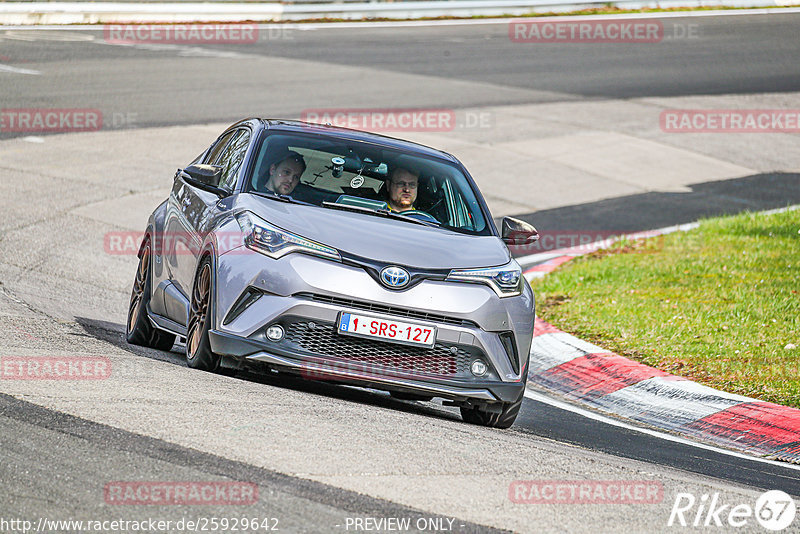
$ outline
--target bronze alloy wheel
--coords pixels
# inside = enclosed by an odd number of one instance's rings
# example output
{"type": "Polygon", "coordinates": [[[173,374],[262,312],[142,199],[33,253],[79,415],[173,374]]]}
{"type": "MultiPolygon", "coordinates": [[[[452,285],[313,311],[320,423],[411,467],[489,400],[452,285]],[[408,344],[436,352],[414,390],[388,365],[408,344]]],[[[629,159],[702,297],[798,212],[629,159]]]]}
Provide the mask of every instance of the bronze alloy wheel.
{"type": "Polygon", "coordinates": [[[191,313],[190,326],[187,344],[187,356],[191,359],[195,358],[202,339],[204,327],[208,310],[210,291],[210,265],[204,264],[194,288],[191,306],[191,313]]]}
{"type": "Polygon", "coordinates": [[[148,317],[148,306],[151,294],[151,248],[149,238],[143,246],[131,294],[126,327],[126,339],[129,343],[161,350],[168,350],[174,345],[175,335],[158,329],[152,326],[148,317]]]}
{"type": "Polygon", "coordinates": [[[209,337],[209,332],[211,321],[212,274],[211,256],[205,256],[201,261],[193,288],[189,318],[186,348],[187,364],[193,368],[214,372],[218,370],[221,358],[212,352],[209,337]]]}
{"type": "Polygon", "coordinates": [[[147,280],[149,275],[150,247],[148,242],[142,253],[133,286],[130,302],[128,316],[128,333],[133,332],[141,312],[141,306],[147,280]]]}

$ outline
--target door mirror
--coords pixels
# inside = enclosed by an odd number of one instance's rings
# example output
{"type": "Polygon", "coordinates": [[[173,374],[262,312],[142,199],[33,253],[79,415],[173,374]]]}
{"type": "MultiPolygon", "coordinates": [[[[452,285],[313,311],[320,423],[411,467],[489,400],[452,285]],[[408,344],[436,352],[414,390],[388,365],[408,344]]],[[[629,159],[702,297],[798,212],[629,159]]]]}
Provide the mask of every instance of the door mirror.
{"type": "Polygon", "coordinates": [[[204,164],[194,164],[185,168],[184,172],[189,175],[192,179],[205,185],[217,187],[221,176],[222,168],[219,166],[204,164]]]}
{"type": "Polygon", "coordinates": [[[214,165],[202,164],[193,164],[178,172],[180,177],[187,183],[200,189],[214,193],[221,197],[228,196],[230,193],[218,187],[221,177],[222,171],[222,167],[214,165]]]}
{"type": "Polygon", "coordinates": [[[504,217],[502,221],[502,239],[507,246],[523,246],[531,244],[535,242],[539,239],[538,231],[531,225],[523,221],[510,217],[504,217]]]}

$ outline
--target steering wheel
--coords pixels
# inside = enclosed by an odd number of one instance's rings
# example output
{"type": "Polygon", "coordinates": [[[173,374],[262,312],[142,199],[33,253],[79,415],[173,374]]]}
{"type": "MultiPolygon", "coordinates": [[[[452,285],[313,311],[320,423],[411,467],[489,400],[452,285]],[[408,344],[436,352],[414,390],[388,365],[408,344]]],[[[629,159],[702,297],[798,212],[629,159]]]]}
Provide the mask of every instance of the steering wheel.
{"type": "Polygon", "coordinates": [[[424,211],[412,209],[398,212],[398,214],[417,219],[425,221],[433,222],[439,224],[438,220],[430,214],[424,211]]]}

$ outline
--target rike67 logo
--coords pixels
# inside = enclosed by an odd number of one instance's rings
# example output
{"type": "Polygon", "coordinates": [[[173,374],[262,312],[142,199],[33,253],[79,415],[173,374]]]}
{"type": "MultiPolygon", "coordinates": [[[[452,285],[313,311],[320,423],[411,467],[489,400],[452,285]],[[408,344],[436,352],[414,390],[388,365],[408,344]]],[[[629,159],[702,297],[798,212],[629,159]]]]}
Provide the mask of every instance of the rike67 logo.
{"type": "Polygon", "coordinates": [[[692,493],[678,493],[672,508],[667,525],[671,527],[675,526],[710,527],[743,527],[752,523],[753,517],[764,528],[771,531],[780,531],[790,526],[795,519],[796,511],[796,505],[792,498],[783,491],[773,490],[764,493],[757,499],[754,506],[747,503],[737,504],[723,503],[718,492],[712,495],[704,494],[698,499],[692,493]]]}

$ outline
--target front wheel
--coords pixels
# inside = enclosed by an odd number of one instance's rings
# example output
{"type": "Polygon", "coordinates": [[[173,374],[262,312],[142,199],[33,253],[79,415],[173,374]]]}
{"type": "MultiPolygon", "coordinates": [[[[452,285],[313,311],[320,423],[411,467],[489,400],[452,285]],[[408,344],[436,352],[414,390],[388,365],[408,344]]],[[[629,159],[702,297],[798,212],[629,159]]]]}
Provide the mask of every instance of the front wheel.
{"type": "Polygon", "coordinates": [[[129,307],[126,328],[126,339],[127,343],[163,350],[168,350],[174,345],[175,335],[164,332],[152,326],[147,316],[147,309],[151,295],[151,278],[150,273],[151,261],[151,246],[148,238],[143,247],[133,286],[129,307]]]}
{"type": "Polygon", "coordinates": [[[219,369],[221,358],[212,352],[209,337],[211,317],[212,276],[211,261],[210,256],[205,256],[199,265],[193,288],[187,335],[186,350],[187,363],[189,367],[206,371],[215,372],[219,369]]]}
{"type": "Polygon", "coordinates": [[[524,396],[524,391],[517,400],[512,402],[503,403],[499,412],[494,411],[490,412],[479,406],[461,407],[460,409],[463,420],[468,423],[489,427],[505,429],[512,426],[516,418],[521,407],[524,396]]]}

